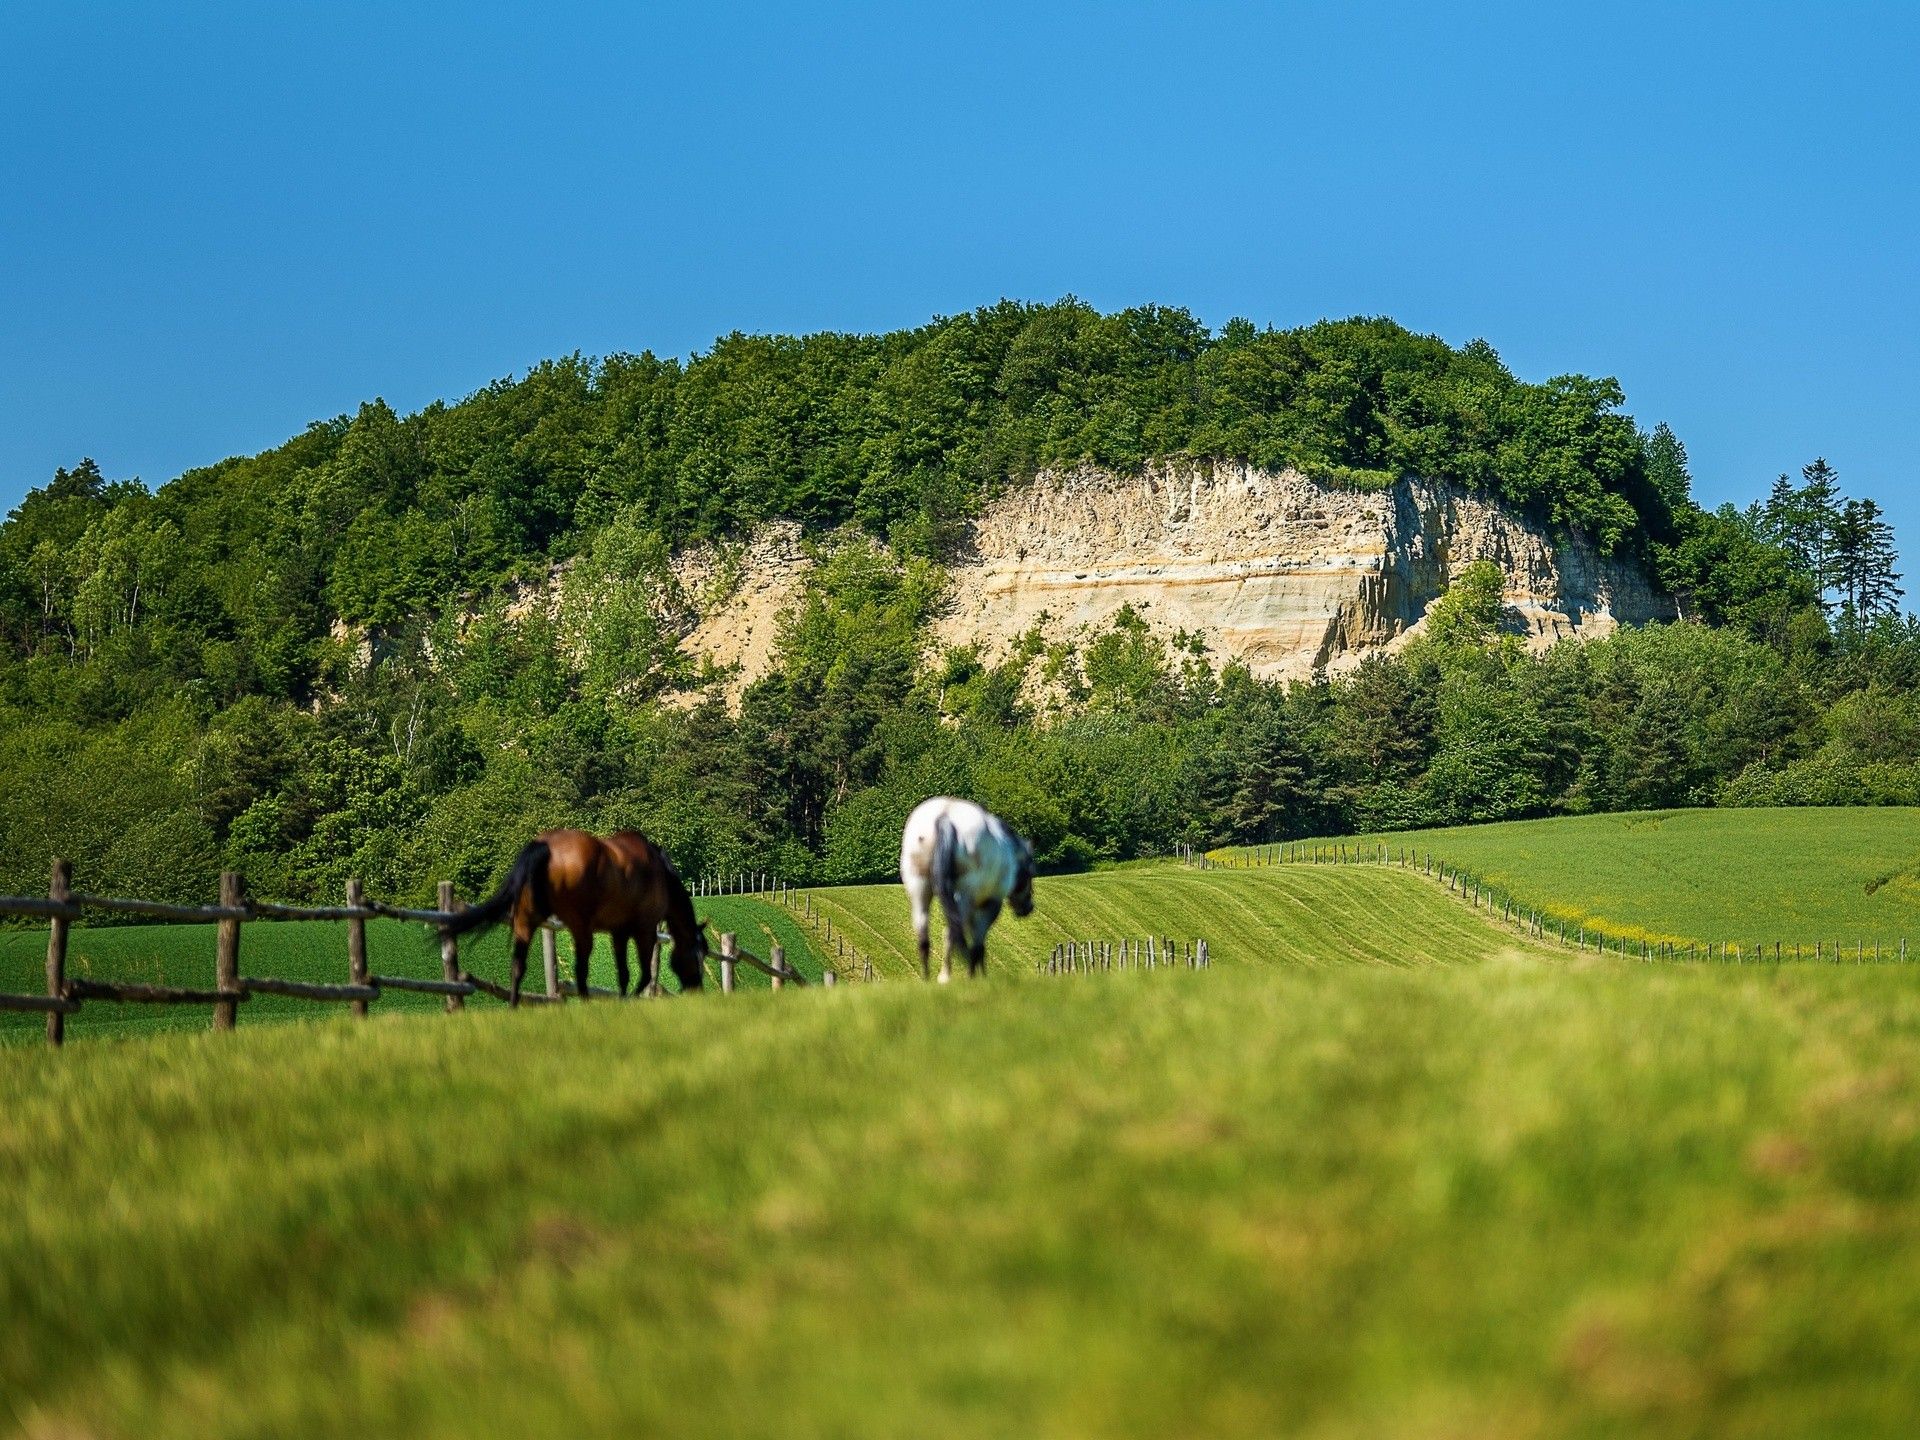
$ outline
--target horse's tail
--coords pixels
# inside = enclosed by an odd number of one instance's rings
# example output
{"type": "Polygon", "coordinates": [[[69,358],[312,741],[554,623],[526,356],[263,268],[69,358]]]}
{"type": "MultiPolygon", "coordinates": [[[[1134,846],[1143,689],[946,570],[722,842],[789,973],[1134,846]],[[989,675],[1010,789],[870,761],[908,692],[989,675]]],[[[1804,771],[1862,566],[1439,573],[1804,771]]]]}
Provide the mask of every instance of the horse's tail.
{"type": "Polygon", "coordinates": [[[505,919],[523,891],[531,887],[538,918],[544,919],[551,907],[547,876],[550,849],[545,841],[536,839],[525,846],[516,858],[505,880],[490,898],[459,913],[446,927],[449,933],[458,935],[489,928],[505,919]]]}
{"type": "Polygon", "coordinates": [[[955,888],[955,866],[957,846],[957,832],[951,820],[943,814],[935,821],[934,844],[930,867],[932,884],[943,911],[951,943],[966,944],[966,937],[961,906],[955,888]]]}

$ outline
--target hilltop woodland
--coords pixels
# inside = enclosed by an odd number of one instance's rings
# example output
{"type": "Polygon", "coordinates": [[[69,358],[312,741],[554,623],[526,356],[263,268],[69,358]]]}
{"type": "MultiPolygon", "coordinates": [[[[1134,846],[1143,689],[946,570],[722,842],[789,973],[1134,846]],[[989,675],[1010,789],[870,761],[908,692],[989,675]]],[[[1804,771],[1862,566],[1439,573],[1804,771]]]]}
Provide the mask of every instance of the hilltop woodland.
{"type": "Polygon", "coordinates": [[[1920,627],[1902,614],[1889,529],[1872,500],[1847,500],[1823,461],[1744,511],[1694,505],[1682,445],[1664,426],[1640,431],[1611,379],[1517,380],[1483,342],[1457,349],[1378,319],[1264,331],[1237,319],[1215,333],[1178,309],[1105,314],[1068,302],[1000,305],[886,336],[728,337],[689,362],[644,355],[560,360],[404,418],[377,400],[261,454],[192,471],[152,492],[83,461],[30,494],[0,527],[0,887],[34,891],[59,852],[92,890],[203,900],[223,867],[241,869],[259,894],[332,898],[356,874],[377,894],[420,897],[442,875],[477,891],[524,834],[542,825],[644,826],[690,871],[766,869],[809,880],[867,879],[890,869],[904,811],[931,791],[970,793],[1011,817],[1059,867],[1226,842],[1672,804],[1920,803],[1920,627]],[[1051,466],[1089,461],[1123,470],[1169,454],[1242,459],[1365,488],[1411,473],[1461,484],[1648,563],[1693,621],[1527,655],[1503,629],[1498,572],[1473,569],[1443,598],[1424,642],[1340,679],[1272,685],[1128,614],[1076,649],[1031,642],[1000,663],[930,645],[945,556],[982,500],[1051,466]],[[674,644],[688,609],[667,564],[677,546],[726,543],[775,516],[801,522],[823,561],[767,675],[731,710],[674,644]]]}

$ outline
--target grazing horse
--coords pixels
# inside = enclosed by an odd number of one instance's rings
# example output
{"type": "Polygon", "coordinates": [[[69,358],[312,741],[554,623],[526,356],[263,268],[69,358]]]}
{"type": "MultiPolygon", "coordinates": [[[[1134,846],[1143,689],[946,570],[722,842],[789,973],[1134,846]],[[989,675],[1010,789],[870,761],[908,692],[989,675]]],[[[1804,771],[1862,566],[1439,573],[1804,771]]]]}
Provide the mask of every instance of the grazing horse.
{"type": "Polygon", "coordinates": [[[589,956],[595,931],[608,933],[612,939],[619,995],[625,997],[629,985],[628,942],[638,943],[643,967],[649,963],[658,928],[663,920],[673,941],[671,965],[684,991],[702,987],[707,946],[704,924],[696,920],[688,891],[662,850],[638,832],[625,829],[603,839],[577,829],[545,831],[521,850],[504,882],[491,898],[463,912],[447,928],[454,934],[480,930],[512,917],[511,1005],[518,1006],[530,944],[537,928],[551,915],[567,928],[574,940],[576,985],[580,999],[588,999],[589,956]]]}
{"type": "Polygon", "coordinates": [[[908,818],[903,834],[900,873],[910,901],[923,978],[928,976],[930,961],[930,907],[936,897],[946,918],[946,946],[938,981],[949,982],[955,949],[965,946],[970,976],[984,973],[986,936],[1005,902],[1022,918],[1033,910],[1034,861],[1031,845],[998,818],[973,802],[939,796],[921,803],[908,818]]]}

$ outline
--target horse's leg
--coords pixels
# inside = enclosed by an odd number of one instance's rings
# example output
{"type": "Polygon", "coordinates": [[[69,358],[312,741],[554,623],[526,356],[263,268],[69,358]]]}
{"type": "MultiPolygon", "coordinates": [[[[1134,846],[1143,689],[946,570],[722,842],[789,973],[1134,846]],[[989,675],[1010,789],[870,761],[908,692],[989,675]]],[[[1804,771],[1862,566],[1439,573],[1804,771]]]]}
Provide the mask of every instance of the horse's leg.
{"type": "Polygon", "coordinates": [[[946,929],[942,963],[937,980],[942,984],[950,983],[952,976],[952,962],[956,951],[966,944],[963,926],[955,926],[950,919],[946,929]]]}
{"type": "Polygon", "coordinates": [[[519,1004],[531,940],[531,936],[521,937],[516,926],[516,932],[512,942],[509,1008],[517,1008],[519,1004]]]}
{"type": "Polygon", "coordinates": [[[970,916],[968,943],[969,977],[983,975],[985,967],[985,942],[990,928],[998,916],[1001,906],[1000,901],[988,901],[970,916]]]}
{"type": "Polygon", "coordinates": [[[623,931],[615,931],[611,937],[615,965],[618,995],[623,999],[627,997],[630,981],[630,972],[628,955],[629,935],[623,931]]]}
{"type": "Polygon", "coordinates": [[[923,980],[930,978],[930,913],[932,901],[930,878],[925,874],[902,860],[902,881],[909,900],[912,926],[916,942],[923,980]]]}
{"type": "Polygon", "coordinates": [[[592,947],[593,933],[592,929],[575,929],[571,932],[575,950],[575,975],[578,997],[583,1001],[590,999],[589,978],[589,959],[592,947]]]}

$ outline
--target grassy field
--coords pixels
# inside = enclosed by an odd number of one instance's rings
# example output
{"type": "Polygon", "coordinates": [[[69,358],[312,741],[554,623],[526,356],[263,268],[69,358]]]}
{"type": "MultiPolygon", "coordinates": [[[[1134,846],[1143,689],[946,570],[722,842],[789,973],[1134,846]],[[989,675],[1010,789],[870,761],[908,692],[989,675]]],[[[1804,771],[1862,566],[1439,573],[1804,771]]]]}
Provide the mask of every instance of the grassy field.
{"type": "Polygon", "coordinates": [[[0,1228],[0,1426],[33,1436],[490,1435],[861,1436],[1888,1436],[1909,1434],[1920,1386],[1920,974],[1903,970],[1645,968],[1565,958],[1422,968],[1284,966],[933,987],[902,983],[649,1005],[409,1017],[0,1053],[0,1173],[7,1176],[9,1223],[0,1228]]]}
{"type": "MultiPolygon", "coordinates": [[[[1414,877],[1359,871],[1202,872],[1165,864],[1040,880],[1036,914],[1025,922],[1005,916],[990,941],[990,963],[1001,973],[1025,974],[1061,940],[1143,938],[1149,932],[1186,941],[1206,937],[1215,964],[1416,965],[1473,960],[1524,946],[1511,932],[1495,932],[1469,911],[1414,877]]],[[[817,979],[828,947],[824,919],[885,977],[918,974],[905,900],[898,884],[812,891],[813,922],[768,899],[735,896],[702,899],[697,907],[716,933],[732,929],[744,947],[763,957],[774,938],[804,975],[817,979]]],[[[214,939],[212,926],[75,927],[68,973],[99,978],[188,985],[212,985],[214,939]]],[[[250,924],[243,933],[242,973],[326,982],[346,979],[345,927],[323,921],[250,924]]],[[[204,1008],[91,1004],[68,1024],[74,1040],[207,1027],[210,1013],[204,1008]]],[[[423,926],[379,921],[369,927],[370,966],[377,973],[439,976],[438,944],[423,926]]],[[[44,987],[45,931],[0,932],[0,989],[39,993],[44,987]]],[[[292,999],[256,997],[242,1009],[242,1025],[273,1019],[324,1019],[334,1009],[292,999]]],[[[508,967],[504,935],[496,932],[463,943],[463,965],[504,982],[508,967]]],[[[44,1033],[40,1016],[0,1013],[0,1040],[29,1041],[44,1033]]],[[[380,1011],[439,1010],[439,999],[393,992],[378,1002],[380,1011]]],[[[595,951],[594,983],[612,985],[611,954],[602,939],[595,951]]],[[[737,974],[742,988],[766,988],[766,978],[743,966],[737,974]]],[[[562,974],[571,974],[571,942],[561,937],[562,974]]]]}
{"type": "MultiPolygon", "coordinates": [[[[209,988],[214,984],[214,926],[205,925],[78,926],[71,931],[68,970],[71,977],[209,988]]],[[[328,984],[348,980],[345,925],[331,922],[286,921],[253,923],[243,928],[241,973],[328,984]]],[[[743,947],[764,957],[770,938],[784,944],[789,962],[813,979],[821,969],[802,924],[775,903],[750,897],[717,897],[697,902],[697,910],[717,931],[735,930],[743,947]]],[[[75,1041],[177,1030],[202,1030],[210,1024],[209,1008],[91,1002],[67,1024],[75,1041]]],[[[369,924],[369,965],[374,973],[436,978],[442,974],[437,939],[422,925],[376,920],[369,924]]],[[[0,931],[0,990],[44,994],[45,929],[0,931]]],[[[241,1025],[276,1020],[320,1018],[337,1013],[337,1007],[281,997],[255,996],[241,1008],[241,1025]]],[[[509,975],[508,947],[503,931],[461,941],[463,966],[504,983],[509,975]]],[[[0,1012],[0,1044],[36,1039],[45,1032],[39,1015],[0,1012]]],[[[441,1010],[441,998],[392,991],[376,1002],[379,1013],[441,1010]]],[[[592,956],[593,984],[613,987],[612,951],[602,936],[592,956]]],[[[766,977],[741,966],[738,979],[742,988],[767,988],[766,977]]],[[[572,942],[564,934],[559,941],[562,976],[572,976],[572,942]]],[[[543,983],[538,948],[530,958],[530,982],[537,990],[543,983]]]]}
{"type": "Polygon", "coordinates": [[[1631,939],[1802,943],[1896,945],[1902,936],[1920,948],[1920,810],[1904,808],[1808,809],[1691,810],[1560,818],[1367,837],[1394,847],[1409,846],[1466,869],[1555,918],[1631,939]]]}
{"type": "MultiPolygon", "coordinates": [[[[1525,945],[1513,932],[1492,929],[1478,916],[1419,877],[1375,870],[1283,868],[1251,871],[1201,871],[1167,862],[1080,875],[1042,877],[1036,884],[1036,912],[1025,921],[1004,914],[988,942],[990,968],[1025,974],[1059,942],[1169,936],[1179,940],[1207,939],[1215,965],[1417,965],[1475,960],[1525,945]]],[[[847,887],[812,892],[814,906],[874,962],[881,975],[918,974],[906,900],[899,884],[847,887]]],[[[940,943],[936,925],[935,965],[940,943]]]]}

